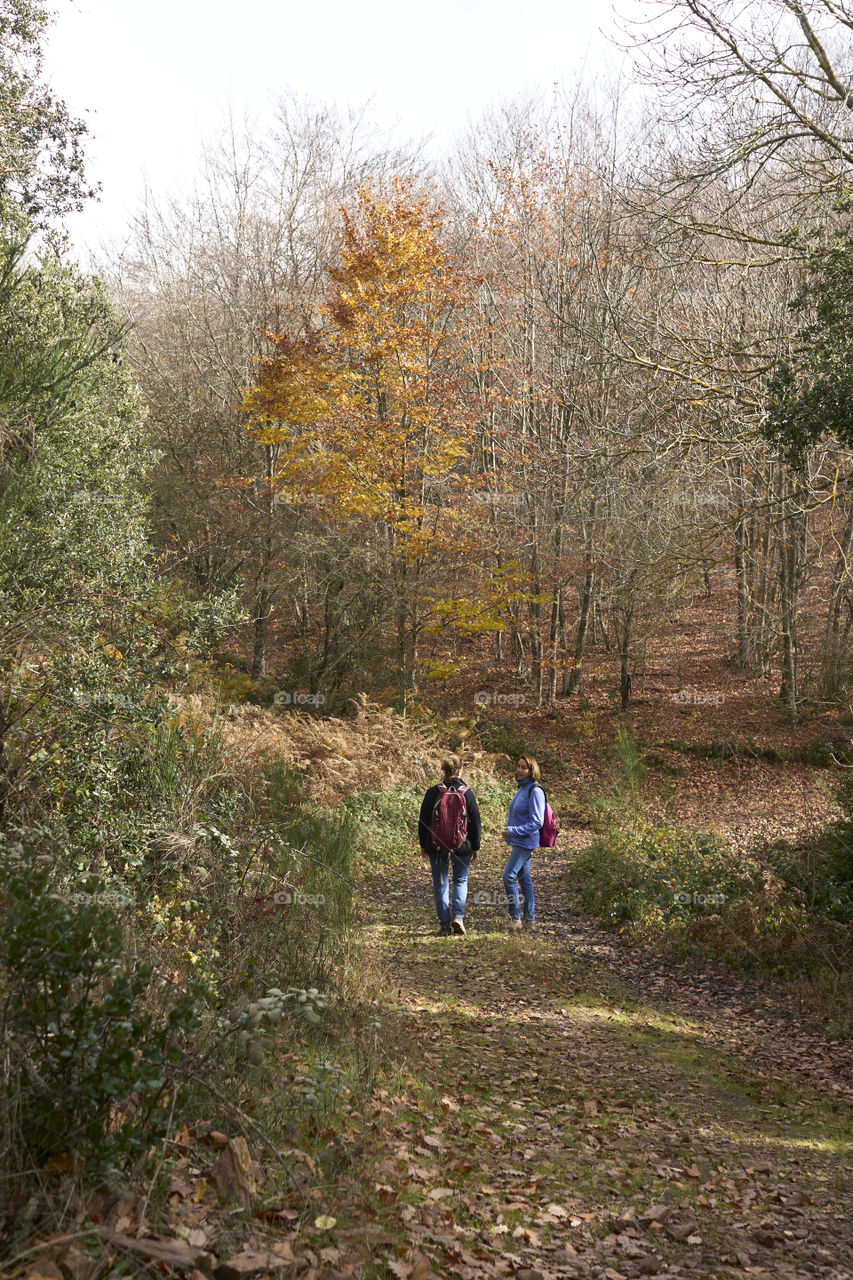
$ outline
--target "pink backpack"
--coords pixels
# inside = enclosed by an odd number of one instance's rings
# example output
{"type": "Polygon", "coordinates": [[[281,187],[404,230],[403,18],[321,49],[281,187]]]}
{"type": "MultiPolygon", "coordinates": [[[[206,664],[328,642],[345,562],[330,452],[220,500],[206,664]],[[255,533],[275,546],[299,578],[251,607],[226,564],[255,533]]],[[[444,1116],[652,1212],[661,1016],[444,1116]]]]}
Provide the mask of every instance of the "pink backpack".
{"type": "Polygon", "coordinates": [[[540,833],[540,847],[550,847],[554,846],[560,830],[556,823],[555,816],[543,788],[541,788],[545,797],[545,807],[543,824],[540,833]]]}
{"type": "Polygon", "coordinates": [[[436,846],[447,853],[457,850],[467,837],[467,809],[463,794],[468,789],[464,783],[458,788],[449,789],[443,782],[439,787],[439,795],[433,809],[430,827],[432,838],[436,846]]]}

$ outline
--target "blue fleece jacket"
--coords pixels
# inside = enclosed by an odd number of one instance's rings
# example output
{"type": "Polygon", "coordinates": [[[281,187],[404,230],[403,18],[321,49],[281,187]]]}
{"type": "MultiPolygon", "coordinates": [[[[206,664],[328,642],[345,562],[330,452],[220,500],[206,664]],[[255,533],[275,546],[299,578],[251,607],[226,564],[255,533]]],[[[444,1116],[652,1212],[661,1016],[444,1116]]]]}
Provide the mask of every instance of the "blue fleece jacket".
{"type": "Polygon", "coordinates": [[[539,847],[541,829],[545,814],[545,797],[543,789],[530,779],[525,779],[518,783],[516,792],[510,802],[506,826],[508,831],[506,841],[509,845],[532,850],[539,847]]]}

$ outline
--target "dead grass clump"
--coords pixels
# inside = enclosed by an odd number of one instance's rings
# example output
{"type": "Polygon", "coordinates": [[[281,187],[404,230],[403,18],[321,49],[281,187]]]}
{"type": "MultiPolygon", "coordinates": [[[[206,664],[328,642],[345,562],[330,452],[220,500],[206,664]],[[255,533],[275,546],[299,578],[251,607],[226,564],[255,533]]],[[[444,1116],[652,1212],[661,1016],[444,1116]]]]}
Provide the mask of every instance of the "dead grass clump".
{"type": "MultiPolygon", "coordinates": [[[[444,748],[436,734],[371,701],[363,694],[350,701],[350,713],[346,718],[322,717],[300,711],[247,705],[220,708],[211,697],[197,694],[178,699],[179,710],[202,728],[216,720],[232,764],[240,767],[250,785],[253,777],[260,780],[269,761],[277,758],[301,771],[312,798],[332,803],[355,791],[409,785],[426,788],[440,772],[438,764],[444,748]]],[[[491,757],[479,752],[472,756],[465,776],[491,778],[491,757]]]]}

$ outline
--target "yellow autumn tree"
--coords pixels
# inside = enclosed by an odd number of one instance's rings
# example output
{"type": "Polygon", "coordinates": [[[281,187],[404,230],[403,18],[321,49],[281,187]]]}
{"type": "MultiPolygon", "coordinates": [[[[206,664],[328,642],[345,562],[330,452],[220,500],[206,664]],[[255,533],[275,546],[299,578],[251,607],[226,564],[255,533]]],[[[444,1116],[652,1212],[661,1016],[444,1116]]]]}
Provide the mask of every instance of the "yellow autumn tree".
{"type": "Polygon", "coordinates": [[[440,567],[460,554],[469,532],[463,495],[477,413],[460,332],[466,289],[464,275],[442,240],[443,216],[430,194],[399,180],[387,191],[360,189],[353,208],[343,213],[339,264],[328,268],[329,283],[320,330],[305,337],[269,333],[275,353],[260,362],[258,382],[246,394],[249,428],[259,441],[275,446],[275,485],[291,502],[320,504],[328,520],[347,521],[377,541],[393,617],[399,694],[403,707],[413,683],[419,633],[440,606],[440,567]]]}

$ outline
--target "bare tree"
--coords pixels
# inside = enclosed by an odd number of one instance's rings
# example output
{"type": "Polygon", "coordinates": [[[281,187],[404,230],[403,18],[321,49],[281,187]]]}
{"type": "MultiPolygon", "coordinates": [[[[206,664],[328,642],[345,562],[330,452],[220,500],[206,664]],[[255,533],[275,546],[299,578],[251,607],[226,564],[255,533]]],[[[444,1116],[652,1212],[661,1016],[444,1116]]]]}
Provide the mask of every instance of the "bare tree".
{"type": "Polygon", "coordinates": [[[663,128],[678,127],[680,160],[671,170],[672,179],[711,179],[735,171],[754,175],[770,166],[776,179],[806,198],[814,192],[836,191],[846,181],[853,159],[853,62],[851,46],[853,8],[847,0],[673,0],[646,0],[634,5],[622,24],[631,41],[641,76],[654,87],[663,128]]]}
{"type": "Polygon", "coordinates": [[[193,196],[188,200],[159,203],[150,198],[137,218],[131,243],[113,269],[124,303],[134,322],[134,367],[148,401],[152,436],[162,455],[154,494],[157,540],[170,555],[179,574],[203,592],[239,583],[251,618],[251,673],[260,677],[266,666],[272,621],[294,618],[305,645],[314,645],[308,666],[328,669],[333,642],[328,632],[341,617],[345,593],[340,580],[340,547],[331,555],[311,517],[298,517],[275,502],[276,446],[255,442],[245,431],[241,392],[254,380],[256,359],[270,350],[263,331],[302,331],[314,321],[325,282],[325,265],[334,260],[340,206],[359,183],[407,163],[374,137],[363,111],[346,116],[290,97],[279,103],[274,127],[264,134],[234,124],[207,150],[193,196]],[[307,547],[313,535],[320,554],[307,568],[307,547]],[[299,555],[289,554],[298,541],[299,555]]]}

